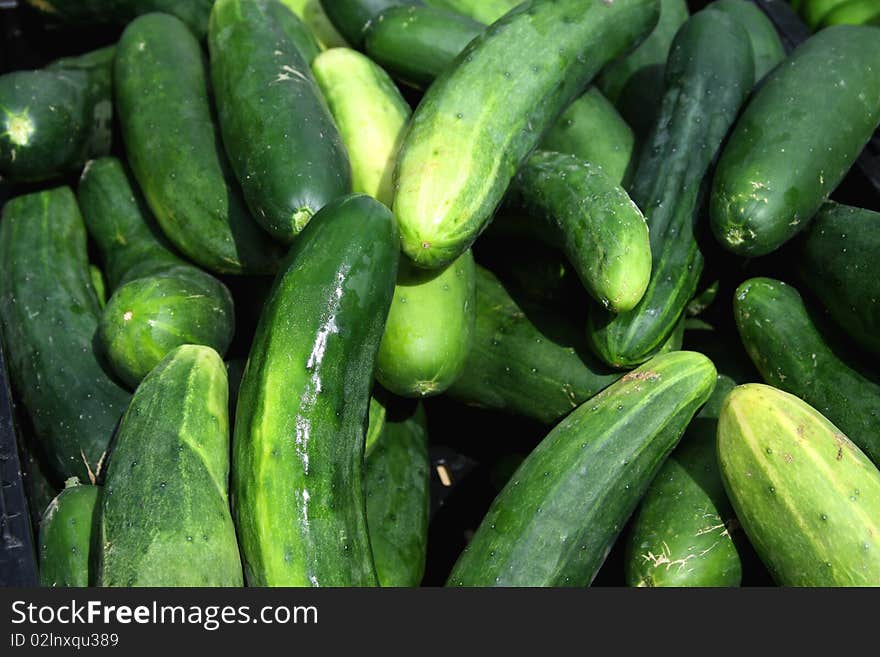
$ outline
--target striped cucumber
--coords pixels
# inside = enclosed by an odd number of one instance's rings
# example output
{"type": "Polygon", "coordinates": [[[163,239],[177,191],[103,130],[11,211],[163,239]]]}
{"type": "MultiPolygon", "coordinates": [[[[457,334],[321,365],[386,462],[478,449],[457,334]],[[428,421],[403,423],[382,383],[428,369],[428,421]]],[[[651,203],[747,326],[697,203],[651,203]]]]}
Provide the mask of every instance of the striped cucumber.
{"type": "Polygon", "coordinates": [[[90,554],[100,488],[93,485],[81,485],[78,478],[74,477],[65,481],[65,487],[50,503],[41,517],[39,531],[39,563],[40,585],[46,587],[88,587],[90,554]]]}

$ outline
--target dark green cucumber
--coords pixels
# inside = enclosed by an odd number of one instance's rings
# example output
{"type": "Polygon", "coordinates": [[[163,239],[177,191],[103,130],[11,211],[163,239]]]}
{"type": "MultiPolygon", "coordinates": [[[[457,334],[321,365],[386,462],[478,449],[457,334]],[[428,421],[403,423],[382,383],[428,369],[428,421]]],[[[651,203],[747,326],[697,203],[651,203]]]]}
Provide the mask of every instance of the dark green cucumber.
{"type": "Polygon", "coordinates": [[[448,68],[465,47],[485,30],[485,25],[446,10],[420,6],[393,6],[381,12],[367,27],[364,40],[364,48],[367,54],[397,79],[416,88],[425,89],[442,73],[448,68]]]}
{"type": "Polygon", "coordinates": [[[755,80],[760,81],[786,58],[786,53],[777,29],[765,13],[754,3],[747,0],[714,0],[707,8],[726,13],[740,22],[748,34],[752,45],[755,65],[755,80]]]}
{"type": "Polygon", "coordinates": [[[384,206],[362,194],[336,200],[319,212],[293,244],[262,313],[239,394],[233,449],[234,510],[248,584],[256,586],[371,586],[377,583],[367,528],[363,486],[364,434],[375,362],[396,279],[399,244],[394,218],[384,206]]]}
{"type": "Polygon", "coordinates": [[[402,263],[378,355],[376,375],[378,381],[392,393],[408,397],[436,395],[446,390],[462,373],[473,341],[475,321],[475,265],[470,250],[441,270],[420,270],[407,263],[402,263]]]}
{"type": "Polygon", "coordinates": [[[641,71],[659,66],[662,80],[662,69],[666,62],[674,38],[677,32],[690,16],[685,0],[660,0],[660,16],[656,26],[645,40],[636,49],[610,65],[601,74],[596,84],[611,102],[617,104],[624,89],[629,81],[641,71]]]}
{"type": "Polygon", "coordinates": [[[834,26],[811,37],[765,80],[739,119],[718,163],[712,191],[710,214],[714,235],[726,249],[744,256],[761,256],[774,250],[803,229],[851,167],[880,121],[880,35],[876,28],[861,26],[834,26]]]}
{"type": "Polygon", "coordinates": [[[51,502],[41,517],[39,532],[39,563],[40,585],[46,587],[89,587],[89,575],[90,553],[100,489],[92,485],[81,485],[78,478],[74,477],[65,482],[65,488],[51,502]]]}
{"type": "Polygon", "coordinates": [[[688,423],[712,392],[716,378],[715,366],[704,356],[691,351],[660,355],[586,402],[557,425],[521,465],[495,500],[449,576],[448,584],[459,586],[584,586],[591,583],[616,538],[663,462],[678,442],[688,423]]]}
{"type": "Polygon", "coordinates": [[[738,518],[749,539],[777,583],[782,586],[880,586],[880,473],[867,457],[823,415],[796,397],[765,385],[753,384],[737,387],[727,398],[720,414],[718,430],[718,457],[724,482],[738,518]]]}
{"type": "Polygon", "coordinates": [[[487,25],[493,23],[521,3],[523,0],[423,0],[427,5],[449,10],[471,18],[487,25]]]}
{"type": "Polygon", "coordinates": [[[880,25],[880,5],[874,0],[848,0],[848,1],[836,7],[827,13],[823,18],[821,22],[821,27],[827,27],[833,25],[847,24],[866,25],[880,25]]]}
{"type": "Polygon", "coordinates": [[[113,157],[90,162],[80,181],[79,199],[86,224],[112,274],[113,293],[101,316],[97,337],[113,369],[122,381],[133,388],[173,349],[183,344],[209,345],[223,355],[230,344],[234,331],[234,310],[232,297],[225,285],[212,276],[188,264],[173,254],[156,234],[156,228],[143,202],[129,180],[120,162],[113,157]]]}
{"type": "Polygon", "coordinates": [[[60,60],[41,70],[13,72],[0,76],[0,175],[13,180],[26,181],[40,181],[77,171],[89,158],[108,154],[111,144],[112,96],[112,62],[115,48],[109,47],[79,57],[60,60]]]}
{"type": "Polygon", "coordinates": [[[205,346],[185,345],[174,350],[140,383],[117,433],[101,499],[94,571],[97,585],[114,587],[147,586],[241,586],[243,582],[241,564],[228,498],[229,454],[228,387],[225,365],[217,353],[205,346]]]}
{"type": "Polygon", "coordinates": [[[427,546],[428,517],[430,501],[427,421],[423,406],[420,402],[414,409],[400,417],[388,417],[373,450],[366,456],[365,471],[366,506],[370,538],[379,584],[384,587],[414,587],[419,585],[424,574],[427,546]]]}
{"type": "Polygon", "coordinates": [[[539,231],[546,234],[548,240],[563,251],[579,276],[588,293],[604,307],[616,313],[632,310],[641,299],[649,283],[652,257],[647,225],[641,212],[623,189],[601,167],[570,155],[539,150],[528,159],[515,178],[508,199],[514,205],[524,208],[532,220],[540,223],[539,231]]]}
{"type": "Polygon", "coordinates": [[[115,64],[116,99],[128,160],[146,200],[166,236],[188,258],[212,271],[222,273],[268,273],[276,269],[278,254],[274,246],[248,213],[224,154],[209,102],[204,56],[197,40],[177,18],[163,14],[150,14],[136,19],[126,28],[119,42],[115,64]]]}
{"type": "Polygon", "coordinates": [[[626,579],[629,586],[672,587],[740,586],[743,565],[731,536],[735,520],[717,465],[716,440],[718,416],[724,399],[738,384],[727,375],[719,375],[712,396],[690,424],[680,444],[663,465],[650,485],[634,517],[626,545],[626,579]]]}
{"type": "Polygon", "coordinates": [[[212,12],[209,34],[212,80],[225,147],[248,204],[257,221],[277,239],[289,242],[326,203],[351,191],[351,176],[347,153],[307,63],[287,34],[286,24],[299,24],[299,18],[276,0],[218,0],[212,12]]]}
{"type": "Polygon", "coordinates": [[[580,331],[563,316],[547,309],[526,303],[512,296],[491,272],[478,266],[476,274],[476,321],[473,345],[465,362],[464,370],[448,391],[453,397],[467,404],[531,417],[547,424],[557,422],[573,409],[618,379],[621,375],[610,371],[589,354],[580,331]]]}
{"type": "Polygon", "coordinates": [[[115,427],[129,400],[129,393],[108,376],[92,346],[100,309],[90,278],[86,243],[86,232],[75,197],[69,188],[62,187],[18,197],[6,203],[0,223],[0,317],[11,381],[33,425],[49,466],[61,481],[73,475],[87,481],[90,472],[97,473],[115,427]]]}
{"type": "Polygon", "coordinates": [[[640,41],[655,25],[659,11],[657,0],[619,0],[610,4],[601,0],[529,0],[500,19],[466,47],[445,74],[431,86],[415,112],[398,161],[394,210],[400,224],[403,251],[420,267],[435,268],[450,263],[472,244],[493,216],[513,176],[558,116],[581,92],[604,64],[640,41]]]}
{"type": "Polygon", "coordinates": [[[421,4],[421,0],[320,0],[321,6],[333,25],[351,46],[359,48],[363,45],[364,34],[370,24],[381,12],[389,7],[421,4]]]}
{"type": "Polygon", "coordinates": [[[289,9],[295,13],[314,35],[323,48],[332,48],[343,47],[347,45],[343,37],[339,34],[326,15],[319,0],[281,0],[289,9]]]}
{"type": "Polygon", "coordinates": [[[798,261],[802,279],[847,336],[875,355],[880,356],[880,279],[875,275],[877,255],[880,251],[880,213],[833,203],[825,203],[798,241],[798,261]]]}
{"type": "Polygon", "coordinates": [[[852,368],[837,355],[818,329],[796,289],[780,281],[766,278],[754,278],[743,283],[736,292],[734,304],[735,316],[741,339],[751,359],[767,383],[800,397],[836,424],[876,463],[880,464],[880,387],[852,368]]]}
{"type": "Polygon", "coordinates": [[[653,265],[651,278],[645,295],[633,310],[615,315],[599,307],[590,313],[588,334],[594,350],[606,362],[617,367],[633,367],[654,355],[676,326],[695,292],[703,267],[703,258],[696,239],[696,222],[701,209],[710,166],[753,83],[754,67],[750,43],[744,29],[732,18],[720,12],[696,13],[681,29],[674,40],[666,70],[666,89],[661,112],[651,136],[642,149],[630,192],[635,203],[644,211],[649,226],[653,265]]]}

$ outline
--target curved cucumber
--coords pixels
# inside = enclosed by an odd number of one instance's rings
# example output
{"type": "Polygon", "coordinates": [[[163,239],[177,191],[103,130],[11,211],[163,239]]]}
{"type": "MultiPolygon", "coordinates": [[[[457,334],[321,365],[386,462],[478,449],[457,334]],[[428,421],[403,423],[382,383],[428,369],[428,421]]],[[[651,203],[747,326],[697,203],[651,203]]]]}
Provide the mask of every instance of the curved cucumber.
{"type": "Polygon", "coordinates": [[[424,0],[426,4],[455,12],[473,19],[487,25],[491,24],[522,3],[522,0],[424,0]]]}
{"type": "Polygon", "coordinates": [[[602,168],[571,155],[539,151],[529,158],[514,180],[512,202],[524,208],[535,221],[539,221],[550,242],[560,247],[574,267],[586,289],[602,306],[616,313],[632,310],[645,293],[651,274],[651,246],[644,216],[627,194],[602,168]]]}
{"type": "Polygon", "coordinates": [[[707,8],[724,12],[739,21],[748,34],[752,45],[755,65],[755,80],[760,81],[786,58],[786,53],[778,32],[766,14],[755,3],[744,0],[714,0],[707,8]]]}
{"type": "Polygon", "coordinates": [[[11,381],[32,423],[50,467],[59,480],[76,475],[83,481],[98,472],[115,427],[129,400],[128,392],[107,375],[93,348],[93,338],[97,328],[100,309],[90,278],[85,229],[75,197],[69,188],[61,187],[15,198],[5,204],[0,222],[0,319],[11,381]]]}
{"type": "Polygon", "coordinates": [[[822,19],[821,26],[826,27],[833,25],[847,24],[864,25],[880,25],[880,7],[875,0],[848,0],[827,13],[822,19]]]}
{"type": "Polygon", "coordinates": [[[616,538],[664,460],[677,443],[690,420],[711,393],[717,376],[713,364],[705,357],[692,351],[660,355],[586,402],[553,429],[534,451],[528,456],[492,504],[475,535],[456,562],[447,584],[461,586],[583,586],[591,583],[616,538]]]}
{"type": "Polygon", "coordinates": [[[442,270],[424,271],[402,263],[398,280],[378,355],[376,376],[379,382],[392,393],[403,396],[428,396],[442,393],[461,375],[473,340],[475,320],[475,265],[470,250],[442,270]]]}
{"type": "Polygon", "coordinates": [[[352,46],[360,48],[363,44],[364,38],[364,32],[368,29],[369,25],[381,12],[389,7],[405,5],[421,4],[421,0],[320,0],[322,8],[334,26],[352,46]]]}
{"type": "Polygon", "coordinates": [[[647,291],[633,310],[615,315],[601,308],[590,309],[588,333],[593,349],[606,362],[616,367],[631,367],[645,361],[657,352],[675,328],[696,290],[703,266],[703,258],[696,239],[695,226],[710,165],[753,84],[754,68],[750,44],[743,28],[733,19],[719,12],[702,12],[689,19],[676,36],[666,69],[666,90],[661,112],[651,136],[643,148],[631,187],[632,200],[644,211],[649,228],[653,265],[647,291]],[[693,119],[696,115],[704,117],[700,122],[693,119]]]}
{"type": "Polygon", "coordinates": [[[363,485],[364,434],[375,361],[394,287],[399,249],[394,217],[384,206],[366,196],[354,195],[333,202],[320,211],[294,243],[263,310],[239,393],[233,449],[234,509],[248,584],[256,586],[375,586],[376,578],[366,522],[363,485]]]}
{"type": "Polygon", "coordinates": [[[367,57],[356,51],[344,48],[334,48],[323,53],[312,62],[312,70],[337,126],[351,163],[353,192],[368,194],[389,207],[392,200],[392,177],[394,164],[404,130],[411,114],[411,109],[387,74],[367,57]]]}
{"type": "Polygon", "coordinates": [[[343,47],[347,45],[344,39],[335,28],[323,10],[319,0],[281,0],[281,2],[297,15],[305,25],[309,28],[323,48],[332,48],[343,47]]]}
{"type": "Polygon", "coordinates": [[[39,537],[39,561],[40,585],[46,587],[87,587],[89,583],[90,552],[100,489],[92,485],[80,485],[78,478],[72,478],[67,481],[64,489],[51,502],[40,520],[39,537]]]}
{"type": "Polygon", "coordinates": [[[288,35],[287,24],[302,27],[295,15],[275,0],[217,0],[212,12],[209,35],[212,78],[224,144],[251,211],[259,223],[279,240],[289,242],[324,204],[351,191],[351,172],[345,148],[306,61],[288,35]]]}
{"type": "Polygon", "coordinates": [[[752,98],[738,122],[722,154],[715,175],[711,199],[710,216],[714,235],[726,249],[743,256],[759,256],[773,251],[803,229],[850,168],[880,122],[880,65],[880,41],[876,28],[860,26],[837,26],[821,31],[797,48],[785,63],[774,71],[752,98]],[[834,103],[827,102],[829,94],[833,94],[834,103]]]}
{"type": "Polygon", "coordinates": [[[738,387],[727,398],[720,414],[718,430],[718,457],[725,485],[744,531],[778,584],[785,586],[879,586],[880,578],[880,473],[862,452],[827,419],[797,397],[764,385],[752,384],[738,387]]]}
{"type": "Polygon", "coordinates": [[[410,413],[388,418],[373,450],[366,456],[365,465],[366,506],[370,538],[379,584],[384,587],[414,587],[419,585],[424,574],[427,546],[428,517],[430,504],[428,443],[427,422],[423,406],[420,402],[410,413]]]}
{"type": "Polygon", "coordinates": [[[491,219],[514,174],[562,110],[576,98],[602,65],[641,40],[656,23],[658,12],[657,0],[622,0],[609,4],[600,0],[530,0],[504,16],[465,48],[448,71],[431,86],[415,113],[398,161],[394,209],[400,225],[403,250],[417,265],[432,269],[449,263],[468,248],[491,219]]]}
{"type": "Polygon", "coordinates": [[[835,423],[876,463],[880,464],[880,387],[850,367],[834,353],[831,347],[823,338],[810,316],[799,293],[792,287],[782,282],[766,278],[754,278],[741,284],[735,295],[734,312],[741,339],[750,357],[766,382],[802,398],[835,423]]]}

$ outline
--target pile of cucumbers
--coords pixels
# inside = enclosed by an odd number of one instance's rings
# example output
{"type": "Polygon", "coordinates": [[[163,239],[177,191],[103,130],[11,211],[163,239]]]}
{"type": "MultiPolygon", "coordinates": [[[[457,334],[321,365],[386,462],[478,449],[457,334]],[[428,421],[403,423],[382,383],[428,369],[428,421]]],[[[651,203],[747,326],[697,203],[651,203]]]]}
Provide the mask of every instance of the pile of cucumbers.
{"type": "Polygon", "coordinates": [[[880,123],[880,28],[852,20],[861,2],[799,2],[817,33],[788,54],[767,15],[749,0],[427,0],[41,0],[28,9],[57,30],[103,24],[114,44],[37,69],[0,75],[0,175],[11,193],[0,218],[0,330],[18,413],[31,504],[39,509],[39,576],[43,586],[583,586],[734,586],[759,582],[790,586],[880,586],[880,216],[878,199],[863,193],[856,208],[844,180],[880,123]],[[468,487],[447,460],[451,448],[476,460],[483,487],[468,487]]]}

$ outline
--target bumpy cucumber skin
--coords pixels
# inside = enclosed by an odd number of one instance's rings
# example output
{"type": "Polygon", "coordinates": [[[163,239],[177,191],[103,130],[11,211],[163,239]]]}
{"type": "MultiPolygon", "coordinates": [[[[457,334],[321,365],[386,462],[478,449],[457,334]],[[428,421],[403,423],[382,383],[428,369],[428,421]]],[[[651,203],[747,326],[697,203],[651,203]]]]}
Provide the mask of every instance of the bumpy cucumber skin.
{"type": "Polygon", "coordinates": [[[628,177],[635,152],[635,134],[614,107],[597,88],[591,87],[567,108],[543,138],[540,149],[570,154],[600,167],[618,184],[624,184],[628,177]]]}
{"type": "Polygon", "coordinates": [[[798,261],[801,277],[840,328],[861,347],[880,357],[880,280],[876,275],[876,259],[880,249],[880,213],[830,202],[823,205],[798,242],[798,261]]]}
{"type": "Polygon", "coordinates": [[[476,272],[476,319],[474,339],[463,370],[449,390],[450,395],[467,404],[531,417],[546,424],[557,422],[579,405],[618,379],[621,375],[610,371],[589,354],[580,332],[563,317],[547,309],[525,304],[512,297],[494,274],[477,265],[476,272]]]}
{"type": "Polygon", "coordinates": [[[836,7],[824,16],[821,23],[821,27],[827,27],[832,25],[849,24],[880,25],[880,6],[873,0],[849,0],[843,4],[836,7]]]}
{"type": "Polygon", "coordinates": [[[321,6],[333,25],[349,44],[357,48],[362,48],[364,40],[364,34],[373,20],[383,11],[390,7],[422,4],[420,0],[320,0],[321,6]]]}
{"type": "Polygon", "coordinates": [[[330,110],[348,154],[351,165],[353,192],[370,195],[387,206],[392,202],[392,177],[394,164],[406,125],[412,113],[410,107],[386,72],[360,52],[344,48],[335,48],[322,53],[312,64],[313,73],[330,110]]]}
{"type": "Polygon", "coordinates": [[[801,297],[795,288],[780,281],[766,278],[755,278],[745,281],[737,290],[734,302],[734,312],[741,339],[749,356],[767,383],[800,397],[839,426],[874,462],[880,465],[880,387],[850,367],[834,353],[813,322],[801,297]]]}
{"type": "Polygon", "coordinates": [[[370,538],[379,584],[383,587],[417,587],[420,583],[425,571],[430,493],[427,421],[423,405],[419,403],[413,410],[401,417],[397,417],[393,410],[373,450],[366,456],[365,469],[366,505],[370,538]]]}
{"type": "Polygon", "coordinates": [[[427,5],[449,10],[468,17],[487,25],[493,23],[520,4],[523,0],[423,0],[427,5]]]}
{"type": "Polygon", "coordinates": [[[100,311],[89,273],[85,228],[73,194],[67,186],[21,196],[6,202],[0,222],[0,317],[11,380],[33,424],[50,467],[60,480],[76,475],[85,482],[89,472],[96,473],[117,422],[128,404],[129,394],[106,373],[92,346],[100,311]]]}
{"type": "Polygon", "coordinates": [[[347,46],[346,42],[334,27],[325,13],[319,0],[280,0],[283,4],[296,14],[315,36],[320,46],[327,49],[347,46]]]}
{"type": "Polygon", "coordinates": [[[799,398],[765,385],[754,384],[737,387],[725,400],[718,425],[718,456],[724,483],[739,520],[761,559],[779,585],[786,586],[879,586],[880,578],[880,473],[867,457],[827,419],[799,398]]]}
{"type": "Polygon", "coordinates": [[[538,150],[529,158],[514,180],[512,202],[524,208],[551,236],[552,242],[561,248],[573,266],[589,294],[604,307],[616,313],[632,310],[644,295],[651,276],[652,257],[647,224],[643,215],[624,190],[600,167],[574,156],[538,150]]]}
{"type": "Polygon", "coordinates": [[[755,3],[744,0],[715,0],[706,8],[724,12],[739,21],[748,34],[753,48],[755,68],[755,80],[760,81],[786,58],[786,53],[778,32],[768,17],[755,3]]]}
{"type": "Polygon", "coordinates": [[[731,536],[733,515],[717,465],[716,446],[717,422],[723,400],[737,385],[729,376],[719,375],[711,397],[689,426],[679,445],[663,465],[650,485],[635,515],[627,541],[625,563],[627,585],[644,587],[675,587],[740,586],[743,565],[731,536]]]}
{"type": "Polygon", "coordinates": [[[611,4],[598,0],[530,0],[504,16],[466,47],[448,71],[431,86],[415,112],[400,154],[395,179],[394,210],[400,224],[403,250],[417,265],[432,269],[449,263],[470,246],[490,220],[518,168],[564,108],[571,103],[604,64],[639,41],[655,26],[660,8],[656,0],[619,0],[611,4]]]}
{"type": "Polygon", "coordinates": [[[616,367],[632,367],[655,355],[678,323],[696,289],[703,267],[703,258],[696,239],[695,227],[708,181],[707,172],[754,81],[754,68],[751,45],[743,28],[732,18],[720,12],[701,12],[690,19],[679,31],[673,44],[666,70],[666,90],[660,115],[651,136],[642,150],[630,192],[633,200],[644,211],[648,224],[653,261],[650,283],[643,297],[633,310],[615,315],[601,308],[590,309],[588,336],[595,351],[607,363],[616,367]],[[701,121],[694,120],[695,113],[699,113],[701,121]]]}
{"type": "Polygon", "coordinates": [[[87,587],[89,583],[90,552],[100,490],[96,485],[80,485],[78,478],[71,478],[65,488],[51,502],[41,518],[39,532],[39,563],[40,585],[46,587],[87,587]]]}
{"type": "Polygon", "coordinates": [[[128,160],[149,206],[169,240],[191,260],[216,273],[270,273],[276,269],[278,257],[277,249],[250,216],[225,157],[209,101],[205,64],[201,47],[183,23],[168,14],[150,14],[136,19],[125,29],[119,43],[115,63],[115,94],[128,160]]]}
{"type": "Polygon", "coordinates": [[[834,26],[814,35],[768,76],[739,119],[721,156],[714,178],[710,208],[712,230],[723,247],[741,256],[761,256],[773,251],[802,230],[845,175],[880,121],[880,38],[876,28],[861,26],[834,26]]]}
{"type": "Polygon", "coordinates": [[[295,241],[265,305],[255,337],[239,395],[233,449],[234,509],[248,584],[258,586],[373,586],[377,581],[368,537],[363,488],[364,433],[376,358],[396,279],[399,241],[393,216],[383,205],[363,195],[352,195],[326,205],[295,241]]]}
{"type": "Polygon", "coordinates": [[[440,270],[423,270],[402,263],[378,356],[376,375],[379,382],[392,393],[408,397],[426,397],[444,392],[461,375],[472,344],[475,328],[475,267],[472,253],[468,250],[451,264],[440,270]]]}
{"type": "Polygon", "coordinates": [[[98,586],[242,586],[242,568],[228,500],[229,447],[228,384],[225,366],[217,353],[205,346],[183,345],[172,352],[141,382],[119,427],[101,498],[94,571],[98,586]]]}
{"type": "Polygon", "coordinates": [[[630,80],[641,71],[652,67],[665,65],[674,38],[678,30],[688,19],[689,11],[685,0],[660,0],[660,15],[656,26],[645,40],[632,52],[607,67],[598,78],[597,85],[606,97],[613,103],[617,104],[624,89],[630,80]]]}
{"type": "Polygon", "coordinates": [[[681,351],[658,356],[583,404],[561,422],[524,461],[491,506],[476,533],[459,558],[448,579],[449,586],[582,586],[590,584],[623,526],[659,468],[679,440],[688,423],[712,392],[716,378],[715,367],[704,355],[681,351]]]}
{"type": "Polygon", "coordinates": [[[284,7],[273,8],[274,0],[218,0],[212,11],[209,34],[212,80],[225,147],[248,204],[256,220],[279,241],[290,242],[324,204],[351,191],[351,173],[346,150],[307,63],[282,28],[285,22],[299,22],[295,15],[284,7]]]}

